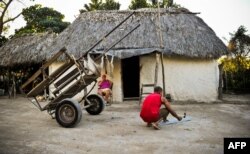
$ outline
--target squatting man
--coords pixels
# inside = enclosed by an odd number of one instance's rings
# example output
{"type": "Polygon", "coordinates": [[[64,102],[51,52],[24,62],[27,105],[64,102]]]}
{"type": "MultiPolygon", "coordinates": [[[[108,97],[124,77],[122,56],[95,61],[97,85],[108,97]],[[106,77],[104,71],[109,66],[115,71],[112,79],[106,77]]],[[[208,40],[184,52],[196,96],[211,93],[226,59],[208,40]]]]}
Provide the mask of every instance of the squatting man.
{"type": "Polygon", "coordinates": [[[182,119],[183,118],[177,115],[177,114],[172,108],[170,104],[167,99],[163,97],[163,90],[161,87],[157,86],[154,89],[154,93],[148,95],[143,102],[140,114],[140,117],[144,120],[142,121],[146,122],[148,127],[153,126],[154,129],[158,130],[160,129],[159,124],[159,123],[162,119],[165,123],[167,121],[167,117],[169,113],[179,120],[180,122],[182,119]],[[165,108],[160,108],[162,104],[163,106],[164,104],[165,108]]]}

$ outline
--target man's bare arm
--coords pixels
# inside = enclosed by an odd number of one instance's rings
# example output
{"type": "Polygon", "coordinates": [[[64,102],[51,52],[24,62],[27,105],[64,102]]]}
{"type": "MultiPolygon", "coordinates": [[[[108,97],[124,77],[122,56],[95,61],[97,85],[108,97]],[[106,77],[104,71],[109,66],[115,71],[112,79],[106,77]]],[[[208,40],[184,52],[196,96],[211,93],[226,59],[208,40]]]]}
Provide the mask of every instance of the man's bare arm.
{"type": "Polygon", "coordinates": [[[162,99],[161,97],[162,101],[166,108],[171,114],[172,115],[180,121],[181,120],[183,119],[179,116],[177,114],[172,108],[170,104],[167,100],[166,98],[162,97],[162,99]]]}

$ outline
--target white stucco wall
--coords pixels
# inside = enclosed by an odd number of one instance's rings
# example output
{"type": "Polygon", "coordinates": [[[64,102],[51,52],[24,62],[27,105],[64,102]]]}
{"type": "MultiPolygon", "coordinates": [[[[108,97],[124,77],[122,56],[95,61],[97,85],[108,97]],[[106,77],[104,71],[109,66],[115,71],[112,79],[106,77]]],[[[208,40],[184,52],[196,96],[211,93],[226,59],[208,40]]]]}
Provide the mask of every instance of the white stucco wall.
{"type": "Polygon", "coordinates": [[[119,59],[115,59],[114,61],[114,65],[113,80],[112,78],[113,84],[114,82],[112,93],[113,91],[113,101],[116,102],[122,102],[123,100],[122,82],[121,71],[121,60],[119,59]]]}
{"type": "MultiPolygon", "coordinates": [[[[175,58],[171,57],[171,58],[164,57],[165,77],[166,93],[170,93],[174,100],[183,101],[191,100],[192,101],[205,102],[209,102],[216,101],[218,96],[219,73],[218,66],[216,60],[200,60],[179,58],[175,58]]],[[[139,59],[142,67],[141,72],[141,83],[154,83],[155,58],[155,54],[143,56],[139,59]]],[[[161,63],[159,63],[158,81],[157,85],[162,86],[162,72],[161,63]]]]}
{"type": "MultiPolygon", "coordinates": [[[[166,93],[170,93],[173,99],[179,101],[186,101],[209,102],[216,101],[218,96],[218,92],[219,74],[218,65],[216,60],[200,60],[180,58],[170,58],[164,57],[165,77],[166,93]]],[[[140,84],[154,83],[155,71],[155,54],[140,56],[140,65],[141,69],[140,74],[140,84]]],[[[121,60],[115,58],[114,63],[114,67],[113,78],[109,78],[114,82],[113,89],[113,102],[122,102],[123,100],[122,80],[121,69],[121,60]]],[[[162,86],[162,80],[161,63],[159,63],[158,72],[158,81],[157,85],[162,86]]],[[[54,63],[49,69],[50,73],[57,69],[63,63],[54,63]]],[[[83,92],[77,95],[74,99],[79,99],[83,94],[83,92]]],[[[96,86],[91,93],[97,93],[97,86],[96,86]]],[[[54,87],[52,86],[49,88],[53,91],[54,87]]],[[[88,91],[92,86],[92,85],[88,86],[88,91]]]]}

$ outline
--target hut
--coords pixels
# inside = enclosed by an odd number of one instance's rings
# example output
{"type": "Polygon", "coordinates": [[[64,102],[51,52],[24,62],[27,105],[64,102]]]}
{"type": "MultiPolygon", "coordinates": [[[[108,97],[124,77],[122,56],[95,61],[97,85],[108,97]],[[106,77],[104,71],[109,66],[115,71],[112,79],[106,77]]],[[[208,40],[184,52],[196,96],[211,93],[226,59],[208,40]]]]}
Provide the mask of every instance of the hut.
{"type": "Polygon", "coordinates": [[[53,41],[56,36],[54,33],[41,33],[39,34],[28,34],[16,37],[13,38],[4,44],[0,49],[0,59],[1,57],[0,66],[3,67],[12,67],[18,65],[22,65],[34,63],[40,63],[47,58],[50,54],[47,49],[50,45],[51,46],[53,41]]]}
{"type": "MultiPolygon", "coordinates": [[[[140,23],[140,27],[131,34],[125,39],[110,50],[107,55],[114,57],[113,63],[114,67],[112,79],[114,83],[113,90],[113,97],[114,101],[121,102],[126,99],[139,97],[140,89],[142,84],[154,83],[154,85],[165,86],[165,92],[170,93],[173,99],[179,101],[188,101],[209,102],[217,100],[218,96],[219,76],[219,69],[216,59],[226,53],[226,47],[209,26],[200,18],[196,14],[184,9],[144,9],[135,11],[135,14],[119,29],[114,32],[93,50],[93,54],[101,53],[113,42],[117,41],[125,32],[133,27],[136,23],[140,23]],[[160,60],[162,60],[162,65],[158,65],[160,60]]],[[[46,49],[50,52],[49,57],[59,51],[62,47],[66,47],[68,53],[78,57],[82,56],[87,50],[114,27],[130,14],[133,11],[96,11],[82,13],[71,25],[56,37],[51,46],[46,49]]],[[[58,62],[49,67],[49,72],[52,72],[62,64],[58,62]]]]}
{"type": "Polygon", "coordinates": [[[40,67],[43,61],[47,59],[50,54],[47,49],[51,45],[53,41],[56,36],[54,33],[43,33],[39,34],[28,34],[16,37],[14,37],[3,45],[0,49],[0,58],[1,80],[3,87],[0,88],[6,91],[13,91],[13,89],[18,87],[31,75],[40,67]],[[14,88],[12,85],[16,85],[14,88]]]}
{"type": "MultiPolygon", "coordinates": [[[[95,52],[101,52],[112,42],[118,40],[125,30],[130,29],[137,21],[142,25],[124,40],[115,46],[108,54],[115,57],[114,62],[113,80],[114,84],[113,91],[113,100],[120,102],[128,98],[139,98],[139,90],[142,84],[151,83],[162,86],[164,81],[166,87],[166,93],[170,93],[174,100],[183,101],[209,102],[218,100],[219,72],[217,58],[226,53],[227,49],[223,42],[218,38],[213,30],[200,18],[196,14],[184,9],[143,9],[136,11],[132,18],[127,21],[124,26],[115,32],[99,45],[95,48],[95,52]],[[156,53],[162,54],[163,65],[159,65],[158,71],[155,70],[158,58],[156,53]],[[164,80],[162,74],[164,75],[164,80]]],[[[78,57],[85,53],[85,51],[114,27],[122,20],[128,16],[133,11],[95,11],[82,13],[74,22],[57,37],[49,50],[52,52],[56,52],[65,46],[70,54],[78,57]]],[[[56,68],[60,64],[55,64],[51,71],[56,68]]]]}

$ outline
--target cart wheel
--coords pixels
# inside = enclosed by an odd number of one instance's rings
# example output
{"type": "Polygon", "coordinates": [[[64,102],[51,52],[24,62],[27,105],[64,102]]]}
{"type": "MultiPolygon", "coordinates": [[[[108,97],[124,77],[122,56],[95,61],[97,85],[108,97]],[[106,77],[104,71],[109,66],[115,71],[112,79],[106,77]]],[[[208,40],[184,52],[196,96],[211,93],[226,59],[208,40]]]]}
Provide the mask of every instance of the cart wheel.
{"type": "Polygon", "coordinates": [[[65,99],[61,101],[56,107],[55,117],[57,122],[62,126],[65,127],[73,127],[80,122],[80,121],[82,117],[82,113],[81,108],[79,104],[79,103],[72,99],[65,99]]]}
{"type": "MultiPolygon", "coordinates": [[[[91,106],[87,108],[86,109],[87,112],[92,115],[97,115],[102,112],[105,106],[103,98],[101,96],[94,94],[90,94],[92,95],[87,96],[88,101],[91,103],[91,106]]],[[[85,99],[85,103],[83,104],[88,105],[88,103],[85,99]]]]}

